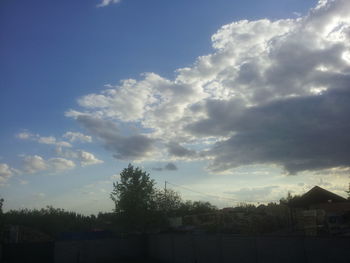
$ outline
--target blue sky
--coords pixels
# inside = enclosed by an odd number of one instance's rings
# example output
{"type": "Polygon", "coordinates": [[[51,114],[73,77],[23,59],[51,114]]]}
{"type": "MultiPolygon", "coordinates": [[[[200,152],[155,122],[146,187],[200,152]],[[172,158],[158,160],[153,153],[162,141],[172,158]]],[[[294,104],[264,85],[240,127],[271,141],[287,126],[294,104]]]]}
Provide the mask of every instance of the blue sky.
{"type": "Polygon", "coordinates": [[[207,200],[221,207],[234,205],[240,202],[261,202],[277,200],[288,192],[301,193],[316,184],[342,195],[349,182],[349,128],[347,124],[350,58],[349,45],[350,5],[346,0],[326,1],[278,0],[220,1],[147,1],[133,0],[111,1],[16,1],[5,0],[0,3],[0,123],[0,194],[5,200],[5,209],[36,208],[52,205],[89,214],[113,209],[113,205],[108,196],[119,172],[131,162],[147,170],[162,188],[165,180],[208,195],[191,192],[173,185],[174,190],[180,191],[184,199],[207,200]]]}

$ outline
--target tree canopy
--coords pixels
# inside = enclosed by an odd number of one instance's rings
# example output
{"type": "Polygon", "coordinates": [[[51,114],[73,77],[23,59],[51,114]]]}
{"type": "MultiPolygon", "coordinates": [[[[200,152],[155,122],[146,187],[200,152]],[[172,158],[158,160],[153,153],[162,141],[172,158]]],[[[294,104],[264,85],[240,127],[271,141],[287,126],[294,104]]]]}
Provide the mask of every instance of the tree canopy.
{"type": "Polygon", "coordinates": [[[115,212],[120,216],[122,224],[127,228],[139,231],[145,231],[151,220],[154,209],[155,182],[150,177],[148,173],[139,168],[129,164],[120,174],[120,180],[114,183],[113,184],[113,190],[110,196],[115,204],[115,212]]]}

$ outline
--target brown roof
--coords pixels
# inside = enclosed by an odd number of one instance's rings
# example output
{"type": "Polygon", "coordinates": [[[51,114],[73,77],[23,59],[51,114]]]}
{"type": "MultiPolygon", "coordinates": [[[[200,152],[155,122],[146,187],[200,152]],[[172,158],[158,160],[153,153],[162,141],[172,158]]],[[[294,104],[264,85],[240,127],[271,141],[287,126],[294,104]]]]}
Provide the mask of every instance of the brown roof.
{"type": "Polygon", "coordinates": [[[325,203],[333,203],[348,202],[348,200],[343,197],[340,196],[322,188],[318,186],[316,186],[304,194],[299,198],[298,198],[291,203],[291,206],[296,207],[308,207],[312,205],[320,204],[325,203]]]}

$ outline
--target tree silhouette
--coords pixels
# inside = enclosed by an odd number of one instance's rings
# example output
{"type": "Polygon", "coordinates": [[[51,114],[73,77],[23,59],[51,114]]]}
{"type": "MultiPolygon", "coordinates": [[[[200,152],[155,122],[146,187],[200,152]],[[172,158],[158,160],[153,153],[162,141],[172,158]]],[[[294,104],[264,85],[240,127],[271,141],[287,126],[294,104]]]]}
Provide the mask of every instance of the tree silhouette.
{"type": "Polygon", "coordinates": [[[0,214],[4,213],[3,212],[2,210],[4,199],[3,198],[0,198],[0,214]]]}
{"type": "Polygon", "coordinates": [[[113,183],[113,190],[110,195],[115,204],[115,211],[121,220],[121,224],[125,226],[128,230],[134,230],[142,232],[146,231],[150,224],[151,224],[154,205],[155,186],[154,180],[150,179],[149,174],[139,168],[129,164],[120,174],[120,181],[113,183]]]}

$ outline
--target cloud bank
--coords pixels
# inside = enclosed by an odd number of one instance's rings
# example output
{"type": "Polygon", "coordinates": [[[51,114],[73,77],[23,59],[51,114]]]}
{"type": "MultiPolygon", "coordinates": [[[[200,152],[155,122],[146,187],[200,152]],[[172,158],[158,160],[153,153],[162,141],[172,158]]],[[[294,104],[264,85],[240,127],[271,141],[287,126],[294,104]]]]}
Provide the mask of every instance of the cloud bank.
{"type": "Polygon", "coordinates": [[[190,160],[205,158],[209,161],[208,169],[214,172],[228,171],[238,166],[254,164],[278,165],[290,173],[350,167],[350,142],[349,135],[350,129],[347,119],[350,113],[350,12],[350,2],[346,0],[322,0],[304,17],[272,21],[267,19],[253,21],[241,20],[221,27],[212,37],[213,53],[199,57],[191,67],[177,69],[175,79],[166,79],[155,73],[144,73],[139,80],[131,79],[121,81],[119,85],[107,85],[103,92],[96,94],[88,94],[78,99],[80,110],[69,110],[66,115],[74,118],[93,135],[100,139],[105,148],[113,153],[115,158],[124,160],[145,159],[156,160],[160,158],[171,160],[181,159],[190,160]],[[139,128],[137,134],[130,129],[130,124],[139,128]]]}

